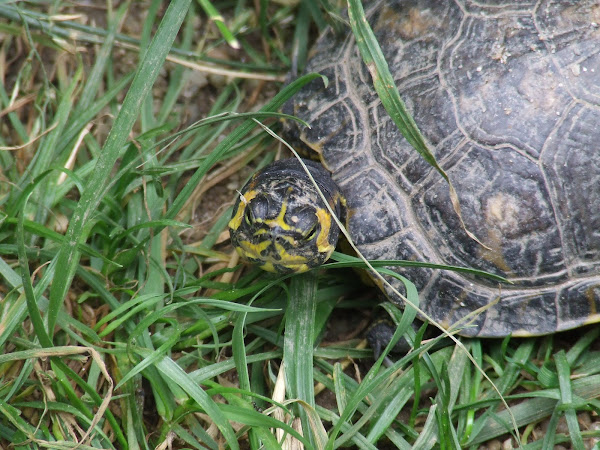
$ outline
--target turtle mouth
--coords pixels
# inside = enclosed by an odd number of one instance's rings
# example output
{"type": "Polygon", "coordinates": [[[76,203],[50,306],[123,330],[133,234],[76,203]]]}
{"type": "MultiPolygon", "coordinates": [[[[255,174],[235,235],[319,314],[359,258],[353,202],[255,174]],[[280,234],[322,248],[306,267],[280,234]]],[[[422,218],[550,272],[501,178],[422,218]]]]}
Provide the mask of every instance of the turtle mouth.
{"type": "Polygon", "coordinates": [[[314,254],[313,246],[310,242],[300,241],[293,236],[282,234],[278,234],[265,230],[260,230],[253,234],[253,239],[239,240],[236,247],[240,255],[246,259],[258,265],[265,270],[272,272],[286,273],[299,272],[304,272],[315,266],[315,261],[309,256],[314,254]]]}

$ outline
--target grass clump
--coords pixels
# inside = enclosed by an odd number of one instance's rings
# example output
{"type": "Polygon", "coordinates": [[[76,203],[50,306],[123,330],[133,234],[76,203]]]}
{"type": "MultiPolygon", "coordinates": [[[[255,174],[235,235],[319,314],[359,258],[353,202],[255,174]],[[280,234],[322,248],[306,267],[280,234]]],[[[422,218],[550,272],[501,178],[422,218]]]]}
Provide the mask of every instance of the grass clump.
{"type": "MultiPolygon", "coordinates": [[[[394,339],[405,338],[414,349],[384,365],[385,352],[375,363],[362,338],[375,305],[373,292],[348,277],[341,266],[360,267],[362,263],[342,256],[329,269],[287,279],[242,266],[229,245],[226,227],[237,190],[255,169],[268,164],[280,150],[279,144],[256,124],[256,119],[278,133],[281,105],[316,75],[307,75],[284,87],[281,83],[289,71],[303,66],[310,40],[335,16],[332,5],[270,3],[153,2],[93,2],[88,6],[67,2],[30,2],[0,4],[1,61],[0,218],[0,446],[20,448],[280,448],[295,438],[307,448],[477,448],[494,439],[539,449],[570,441],[574,448],[584,448],[599,435],[595,430],[600,382],[596,328],[565,336],[485,342],[465,339],[463,348],[443,342],[443,337],[424,339],[426,327],[412,329],[415,312],[384,305],[386,312],[398,325],[394,339]],[[503,406],[498,391],[511,406],[512,417],[503,406]]],[[[408,299],[418,304],[417,292],[407,280],[408,299]]]]}

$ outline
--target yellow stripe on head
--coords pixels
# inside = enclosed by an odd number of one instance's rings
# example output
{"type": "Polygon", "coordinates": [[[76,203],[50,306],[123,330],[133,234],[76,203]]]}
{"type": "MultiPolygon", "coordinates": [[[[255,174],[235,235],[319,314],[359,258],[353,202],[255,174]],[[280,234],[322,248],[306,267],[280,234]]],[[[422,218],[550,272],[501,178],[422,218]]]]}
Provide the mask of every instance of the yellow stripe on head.
{"type": "Polygon", "coordinates": [[[261,259],[262,257],[261,253],[271,245],[271,243],[268,239],[255,244],[249,241],[241,241],[240,240],[238,250],[244,253],[239,253],[243,256],[254,259],[261,259]]]}
{"type": "Polygon", "coordinates": [[[319,222],[321,226],[321,229],[317,237],[317,248],[319,252],[324,253],[330,254],[334,251],[334,246],[330,243],[329,238],[330,231],[331,227],[331,216],[328,210],[323,208],[317,208],[316,213],[319,222]]]}
{"type": "Polygon", "coordinates": [[[237,230],[241,224],[243,220],[245,209],[251,200],[258,196],[259,192],[256,190],[250,190],[244,193],[240,193],[240,201],[238,204],[238,208],[236,212],[233,216],[228,225],[233,230],[237,230]]]}

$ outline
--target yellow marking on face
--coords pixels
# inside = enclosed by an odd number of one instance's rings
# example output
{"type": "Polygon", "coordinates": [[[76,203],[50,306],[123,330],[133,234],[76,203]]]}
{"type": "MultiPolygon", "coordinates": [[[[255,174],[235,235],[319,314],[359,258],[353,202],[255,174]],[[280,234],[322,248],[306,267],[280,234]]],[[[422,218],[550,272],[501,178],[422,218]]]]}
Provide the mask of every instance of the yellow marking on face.
{"type": "MultiPolygon", "coordinates": [[[[280,265],[297,272],[304,272],[311,268],[306,264],[310,261],[306,257],[299,255],[295,255],[288,253],[282,245],[275,243],[275,247],[277,254],[281,256],[281,259],[275,259],[269,256],[265,256],[260,253],[273,244],[270,240],[266,240],[257,244],[247,241],[240,241],[239,245],[236,249],[240,256],[249,259],[262,261],[261,268],[270,272],[277,272],[275,265],[280,265]]],[[[288,238],[286,235],[284,238],[288,238]]]]}
{"type": "Polygon", "coordinates": [[[284,229],[288,229],[284,227],[290,227],[285,222],[284,217],[285,219],[285,214],[287,210],[289,193],[292,191],[289,188],[287,194],[282,203],[280,212],[279,213],[275,220],[284,229]]]}
{"type": "Polygon", "coordinates": [[[304,264],[308,262],[308,260],[306,257],[299,255],[293,255],[287,252],[285,248],[281,245],[275,242],[275,246],[277,253],[281,256],[281,260],[277,262],[285,266],[294,266],[300,264],[304,264]]]}
{"type": "Polygon", "coordinates": [[[265,224],[272,228],[277,226],[286,231],[298,231],[285,222],[285,215],[287,211],[289,194],[294,190],[289,188],[284,199],[283,199],[280,211],[276,218],[272,219],[265,220],[259,221],[265,224]]]}
{"type": "Polygon", "coordinates": [[[253,244],[252,242],[246,241],[239,241],[239,251],[241,255],[249,258],[256,259],[262,259],[261,251],[262,252],[272,244],[269,240],[259,242],[258,244],[253,244]]]}
{"type": "MultiPolygon", "coordinates": [[[[305,264],[301,264],[297,266],[291,265],[293,266],[283,265],[288,269],[289,269],[297,273],[300,273],[308,271],[311,268],[305,264]]],[[[275,267],[274,264],[269,261],[266,262],[260,266],[263,270],[270,272],[278,273],[278,271],[275,267]]]]}
{"type": "Polygon", "coordinates": [[[324,253],[329,253],[333,252],[334,248],[329,241],[329,234],[331,226],[331,218],[329,213],[326,209],[318,208],[316,212],[321,229],[317,237],[317,248],[319,252],[324,253]]]}
{"type": "Polygon", "coordinates": [[[233,230],[237,230],[242,223],[245,211],[246,205],[260,193],[255,190],[250,190],[245,193],[240,195],[243,200],[239,202],[237,212],[232,218],[229,223],[229,227],[233,230]]]}
{"type": "Polygon", "coordinates": [[[277,273],[277,271],[272,263],[268,261],[267,261],[260,265],[260,266],[263,270],[274,273],[277,273]]]}
{"type": "Polygon", "coordinates": [[[297,241],[291,236],[283,235],[281,235],[280,238],[283,239],[293,246],[295,246],[297,245],[297,241]]]}
{"type": "Polygon", "coordinates": [[[307,265],[305,264],[303,264],[296,268],[294,268],[294,269],[296,273],[302,273],[307,271],[311,268],[307,265]]]}
{"type": "MultiPolygon", "coordinates": [[[[297,246],[298,242],[291,236],[285,235],[279,235],[278,237],[286,241],[293,246],[297,246]]],[[[252,235],[255,237],[260,238],[262,235],[267,234],[272,232],[272,229],[260,228],[252,235]]]]}

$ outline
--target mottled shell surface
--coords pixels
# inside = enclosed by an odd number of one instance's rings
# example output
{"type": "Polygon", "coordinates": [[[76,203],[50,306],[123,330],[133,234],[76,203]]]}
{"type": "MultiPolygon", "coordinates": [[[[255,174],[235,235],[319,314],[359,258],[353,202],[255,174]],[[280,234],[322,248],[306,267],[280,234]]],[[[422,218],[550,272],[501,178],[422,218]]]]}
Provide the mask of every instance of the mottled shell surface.
{"type": "Polygon", "coordinates": [[[369,259],[402,259],[477,268],[506,277],[514,284],[510,285],[448,271],[428,269],[397,269],[417,285],[423,311],[447,327],[474,311],[492,303],[462,334],[484,336],[548,334],[600,320],[600,4],[597,0],[549,1],[388,0],[367,5],[367,14],[403,98],[438,162],[450,177],[458,193],[466,227],[486,245],[488,249],[466,236],[450,203],[447,184],[404,139],[374,93],[371,77],[359,54],[353,37],[337,38],[330,32],[320,38],[306,71],[323,73],[330,80],[327,89],[319,79],[304,88],[286,110],[308,121],[313,128],[291,131],[295,138],[317,151],[346,196],[348,207],[348,229],[363,254],[369,259]]]}

